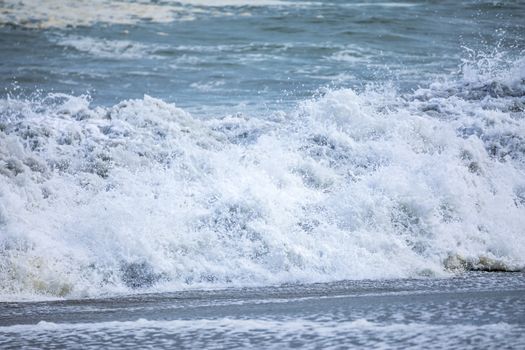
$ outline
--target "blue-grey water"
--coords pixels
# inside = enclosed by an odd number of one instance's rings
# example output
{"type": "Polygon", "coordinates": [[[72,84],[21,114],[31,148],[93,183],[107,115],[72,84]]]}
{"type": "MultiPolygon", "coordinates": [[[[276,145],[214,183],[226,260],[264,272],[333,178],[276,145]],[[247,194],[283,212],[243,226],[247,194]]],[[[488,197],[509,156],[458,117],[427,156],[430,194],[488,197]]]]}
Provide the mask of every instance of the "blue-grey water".
{"type": "Polygon", "coordinates": [[[145,348],[483,348],[516,349],[524,347],[525,187],[525,2],[521,1],[461,1],[143,0],[0,0],[0,348],[145,348]]]}
{"type": "MultiPolygon", "coordinates": [[[[97,104],[111,105],[128,98],[140,98],[146,94],[193,109],[215,106],[228,107],[229,114],[253,106],[257,108],[280,108],[310,97],[323,87],[351,87],[360,89],[369,84],[391,82],[403,91],[427,84],[437,77],[456,72],[463,59],[468,59],[471,52],[507,51],[517,57],[525,46],[523,17],[525,12],[522,1],[475,1],[391,1],[281,1],[269,6],[263,1],[240,1],[238,6],[220,6],[221,1],[195,1],[196,6],[181,1],[178,17],[166,23],[135,19],[133,10],[122,9],[125,15],[133,18],[132,24],[114,24],[110,21],[100,23],[94,18],[92,24],[76,26],[76,19],[82,9],[60,8],[59,15],[53,7],[40,20],[34,19],[27,26],[23,20],[10,19],[9,9],[20,5],[5,1],[0,39],[2,55],[1,82],[5,94],[17,85],[28,94],[37,90],[89,94],[97,104]],[[65,18],[55,26],[45,21],[54,16],[65,18]]],[[[155,11],[168,11],[177,1],[157,1],[155,11]]],[[[101,12],[116,11],[107,6],[98,5],[101,12]]],[[[33,13],[26,13],[29,22],[33,13]]]]}
{"type": "Polygon", "coordinates": [[[191,291],[175,293],[151,294],[105,299],[0,304],[3,317],[0,321],[0,347],[7,349],[30,348],[74,348],[80,345],[86,349],[167,348],[201,348],[220,349],[229,348],[302,348],[325,349],[367,348],[416,349],[424,348],[521,349],[525,344],[525,294],[524,275],[516,274],[471,274],[451,279],[368,281],[304,285],[285,285],[278,287],[231,289],[212,291],[191,291]]]}

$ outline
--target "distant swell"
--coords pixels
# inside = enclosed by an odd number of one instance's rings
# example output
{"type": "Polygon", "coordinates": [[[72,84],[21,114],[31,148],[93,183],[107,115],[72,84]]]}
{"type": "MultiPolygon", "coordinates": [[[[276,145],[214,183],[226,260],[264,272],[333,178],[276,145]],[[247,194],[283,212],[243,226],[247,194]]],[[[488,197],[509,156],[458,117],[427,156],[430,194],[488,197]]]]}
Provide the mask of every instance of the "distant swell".
{"type": "Polygon", "coordinates": [[[33,99],[11,98],[0,100],[0,293],[3,299],[26,295],[81,297],[147,290],[170,290],[196,286],[258,285],[300,281],[306,282],[348,279],[442,276],[466,269],[521,270],[525,264],[525,61],[519,60],[495,67],[480,60],[464,67],[460,78],[447,77],[411,94],[400,94],[388,87],[357,91],[336,90],[300,104],[293,112],[269,114],[263,119],[240,115],[199,119],[171,104],[151,97],[123,101],[110,108],[91,106],[87,97],[53,94],[33,99]]]}

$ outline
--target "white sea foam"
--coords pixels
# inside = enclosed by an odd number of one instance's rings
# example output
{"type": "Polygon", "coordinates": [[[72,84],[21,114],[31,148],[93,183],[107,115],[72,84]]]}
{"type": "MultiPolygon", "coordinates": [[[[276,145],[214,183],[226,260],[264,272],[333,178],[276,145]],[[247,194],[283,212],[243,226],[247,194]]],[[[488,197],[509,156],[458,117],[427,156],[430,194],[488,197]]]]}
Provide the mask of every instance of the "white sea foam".
{"type": "Polygon", "coordinates": [[[327,58],[331,60],[345,62],[355,63],[359,63],[370,62],[370,58],[377,53],[357,47],[344,47],[343,49],[336,52],[327,58]]]}
{"type": "Polygon", "coordinates": [[[128,40],[112,40],[89,37],[77,36],[59,36],[55,37],[51,37],[51,40],[56,41],[58,45],[75,49],[75,50],[95,56],[104,58],[127,59],[131,59],[147,57],[154,57],[154,52],[157,50],[162,49],[162,46],[148,45],[128,40]]]}
{"type": "Polygon", "coordinates": [[[17,345],[22,347],[37,343],[58,344],[65,346],[74,346],[80,340],[85,348],[99,348],[102,343],[107,348],[121,348],[129,344],[146,344],[151,347],[166,346],[209,348],[244,348],[259,347],[280,349],[299,344],[306,348],[338,348],[351,345],[369,348],[407,348],[418,349],[422,347],[439,348],[456,346],[461,343],[471,344],[467,340],[472,341],[478,347],[485,347],[496,342],[501,346],[519,347],[523,346],[522,326],[500,323],[479,325],[461,324],[455,326],[420,323],[394,323],[386,324],[371,322],[364,319],[349,321],[332,321],[297,319],[284,319],[280,320],[219,318],[212,319],[160,321],[141,319],[135,321],[59,324],[42,321],[35,325],[21,325],[0,327],[1,344],[17,345]],[[110,345],[107,340],[110,336],[113,341],[110,345]]]}
{"type": "Polygon", "coordinates": [[[224,52],[239,54],[239,59],[244,62],[254,62],[272,59],[284,59],[283,57],[277,56],[294,46],[290,43],[275,44],[267,43],[260,43],[221,45],[169,45],[154,43],[147,44],[132,40],[126,40],[124,35],[119,39],[109,39],[105,38],[75,35],[54,34],[48,35],[48,39],[60,46],[101,58],[122,59],[152,58],[159,59],[171,54],[173,59],[178,62],[193,63],[204,61],[206,56],[196,57],[194,55],[224,52]],[[252,51],[261,51],[264,53],[255,53],[252,51]]]}
{"type": "Polygon", "coordinates": [[[47,28],[56,27],[61,28],[69,26],[87,26],[95,23],[116,24],[132,24],[142,20],[148,20],[156,22],[170,22],[176,19],[178,15],[182,10],[180,6],[174,5],[166,6],[154,3],[98,0],[81,0],[73,2],[61,0],[5,0],[0,6],[0,23],[9,23],[32,28],[47,28]]]}
{"type": "Polygon", "coordinates": [[[89,26],[97,23],[106,24],[132,24],[142,21],[149,21],[161,23],[171,22],[177,20],[191,20],[200,14],[223,15],[228,13],[218,13],[214,9],[227,6],[248,6],[255,7],[260,6],[291,5],[295,3],[278,0],[222,0],[218,1],[208,0],[190,0],[155,2],[140,0],[135,1],[117,0],[78,0],[74,1],[60,0],[5,0],[0,3],[0,24],[8,23],[30,28],[62,28],[74,26],[89,26]]]}
{"type": "Polygon", "coordinates": [[[0,100],[0,291],[2,295],[92,296],[137,290],[170,290],[192,286],[259,285],[285,282],[446,275],[453,269],[473,268],[505,270],[522,269],[525,264],[525,171],[524,60],[472,77],[473,64],[464,65],[467,73],[459,80],[435,83],[412,94],[401,95],[388,86],[358,93],[349,89],[328,91],[321,97],[303,102],[291,113],[276,113],[263,120],[239,116],[199,119],[169,103],[150,97],[124,101],[110,108],[92,107],[87,97],[56,94],[31,100],[11,98],[0,100]]]}
{"type": "Polygon", "coordinates": [[[417,6],[420,4],[414,3],[392,2],[362,2],[360,3],[352,3],[346,4],[346,6],[367,7],[385,7],[404,8],[417,6]]]}
{"type": "Polygon", "coordinates": [[[225,84],[223,80],[217,80],[219,81],[203,82],[196,82],[191,84],[190,86],[195,89],[200,91],[207,92],[212,91],[218,89],[225,84]]]}
{"type": "Polygon", "coordinates": [[[171,2],[175,2],[184,4],[188,4],[196,6],[210,7],[239,6],[266,6],[289,5],[292,3],[288,1],[278,0],[179,0],[174,0],[171,2]]]}

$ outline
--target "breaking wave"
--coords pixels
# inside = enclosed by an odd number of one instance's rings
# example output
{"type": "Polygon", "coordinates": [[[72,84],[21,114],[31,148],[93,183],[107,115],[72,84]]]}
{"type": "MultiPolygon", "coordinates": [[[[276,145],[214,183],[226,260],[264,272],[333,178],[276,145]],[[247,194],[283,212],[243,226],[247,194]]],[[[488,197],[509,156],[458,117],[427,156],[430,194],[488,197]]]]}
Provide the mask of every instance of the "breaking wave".
{"type": "Polygon", "coordinates": [[[461,77],[445,79],[405,95],[386,85],[359,92],[347,89],[327,91],[321,96],[301,103],[291,112],[272,113],[261,119],[239,115],[198,118],[172,104],[147,96],[137,100],[125,100],[110,108],[91,106],[88,97],[56,94],[30,99],[8,97],[0,101],[0,293],[6,298],[27,295],[79,297],[192,287],[215,287],[349,279],[442,276],[466,269],[521,270],[525,264],[525,60],[494,64],[492,58],[480,58],[464,65],[461,77]]]}

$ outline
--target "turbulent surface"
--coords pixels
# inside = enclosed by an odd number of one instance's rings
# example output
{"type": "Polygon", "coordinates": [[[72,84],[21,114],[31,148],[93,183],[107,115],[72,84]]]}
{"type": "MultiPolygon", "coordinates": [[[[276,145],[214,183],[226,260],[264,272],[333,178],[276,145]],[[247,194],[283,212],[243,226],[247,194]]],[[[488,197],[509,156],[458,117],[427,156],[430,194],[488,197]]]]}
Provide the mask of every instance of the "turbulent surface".
{"type": "Polygon", "coordinates": [[[0,278],[0,299],[97,297],[127,293],[207,287],[242,286],[373,278],[442,277],[467,270],[520,271],[525,267],[525,42],[524,5],[519,1],[366,2],[261,0],[109,1],[1,1],[0,6],[0,278]]]}
{"type": "Polygon", "coordinates": [[[221,0],[212,2],[196,0],[164,1],[160,3],[144,1],[133,2],[120,0],[115,1],[103,0],[82,0],[72,3],[61,0],[25,0],[21,1],[7,0],[1,4],[0,23],[5,24],[19,25],[28,28],[61,28],[75,26],[87,26],[99,23],[112,24],[135,24],[145,20],[160,23],[176,21],[186,21],[194,19],[195,15],[206,12],[203,8],[229,6],[269,6],[286,5],[290,3],[277,0],[255,0],[251,1],[241,0],[221,0]],[[187,4],[199,6],[197,8],[185,7],[187,4]]]}
{"type": "Polygon", "coordinates": [[[348,89],[328,91],[319,98],[303,102],[290,113],[275,113],[264,119],[241,115],[201,120],[169,103],[147,96],[138,100],[126,100],[110,108],[90,107],[88,98],[54,94],[32,100],[8,98],[1,101],[1,222],[3,234],[0,276],[4,293],[17,294],[26,292],[81,296],[140,287],[175,288],[188,285],[260,284],[301,281],[442,275],[453,269],[519,270],[524,267],[525,245],[523,230],[525,178],[524,60],[518,60],[507,66],[488,69],[482,59],[476,66],[465,66],[462,80],[444,81],[410,94],[398,94],[391,88],[371,89],[358,93],[348,89]]]}

